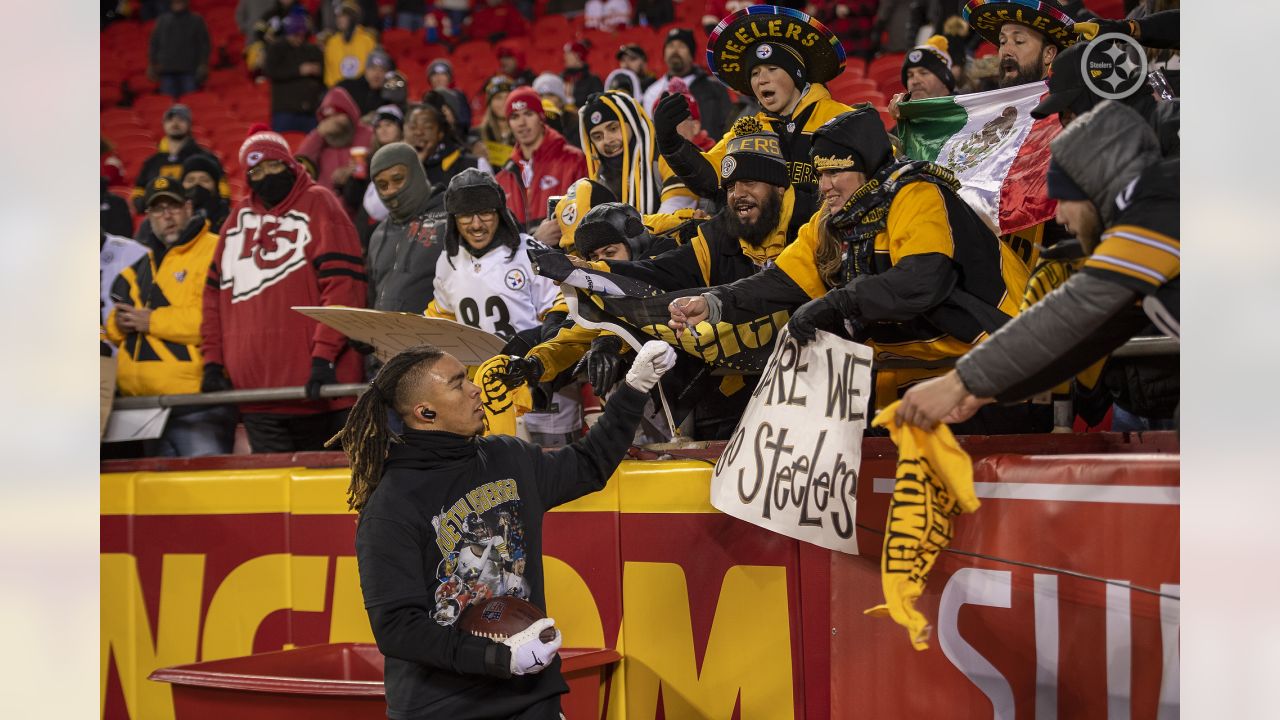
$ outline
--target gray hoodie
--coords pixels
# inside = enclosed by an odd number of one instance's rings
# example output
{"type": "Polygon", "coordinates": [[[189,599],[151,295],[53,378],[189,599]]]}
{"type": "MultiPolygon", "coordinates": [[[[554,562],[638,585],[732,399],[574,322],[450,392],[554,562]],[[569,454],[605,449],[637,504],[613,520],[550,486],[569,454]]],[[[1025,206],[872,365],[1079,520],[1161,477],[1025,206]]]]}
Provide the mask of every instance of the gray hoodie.
{"type": "MultiPolygon", "coordinates": [[[[967,389],[977,397],[993,397],[1002,401],[1020,400],[1058,385],[1117,348],[1148,325],[1147,317],[1134,305],[1141,297],[1134,289],[1081,271],[957,361],[957,370],[967,389]]],[[[1153,131],[1140,114],[1123,104],[1106,101],[1076,120],[1051,143],[1053,158],[1098,207],[1104,228],[1115,224],[1121,211],[1116,202],[1122,192],[1128,197],[1144,195],[1127,187],[1161,160],[1160,145],[1153,131]]],[[[1123,208],[1125,218],[1142,217],[1143,211],[1136,201],[1123,208]]],[[[1178,166],[1174,162],[1166,172],[1176,175],[1178,166]]]]}
{"type": "Polygon", "coordinates": [[[1113,101],[1104,101],[1074,121],[1053,140],[1050,145],[1054,159],[1090,198],[1099,211],[1104,227],[1113,224],[1117,213],[1116,198],[1145,168],[1161,160],[1161,147],[1155,133],[1141,114],[1124,104],[1113,101]]]}
{"type": "Polygon", "coordinates": [[[369,307],[380,310],[406,312],[421,314],[432,299],[436,264],[443,247],[445,221],[444,194],[432,191],[416,151],[406,143],[398,142],[383,147],[376,152],[370,162],[370,178],[387,169],[402,164],[408,169],[408,176],[402,188],[395,195],[380,197],[390,213],[375,229],[371,237],[366,262],[369,284],[369,307]]]}

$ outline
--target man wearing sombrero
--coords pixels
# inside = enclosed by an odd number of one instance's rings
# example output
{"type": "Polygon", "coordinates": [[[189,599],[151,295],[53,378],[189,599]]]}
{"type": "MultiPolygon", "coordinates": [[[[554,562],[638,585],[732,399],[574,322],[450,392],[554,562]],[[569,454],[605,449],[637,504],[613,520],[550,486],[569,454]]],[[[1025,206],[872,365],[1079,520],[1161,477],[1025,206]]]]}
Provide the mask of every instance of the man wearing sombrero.
{"type": "MultiPolygon", "coordinates": [[[[727,16],[710,34],[707,53],[708,65],[720,80],[740,93],[753,96],[763,109],[755,117],[759,126],[778,135],[790,182],[801,192],[816,192],[816,176],[808,154],[812,133],[827,120],[851,108],[831,98],[824,84],[844,71],[845,53],[837,38],[822,24],[801,11],[768,5],[754,5],[727,16]]],[[[654,122],[659,151],[688,187],[706,198],[718,192],[718,171],[730,140],[735,136],[731,128],[710,151],[701,152],[677,132],[678,124],[690,116],[687,101],[679,94],[665,96],[654,109],[654,122]]]]}
{"type": "Polygon", "coordinates": [[[998,81],[1000,87],[1009,87],[1043,80],[1057,54],[1075,42],[1078,36],[1073,32],[1073,20],[1052,3],[1035,0],[968,0],[962,11],[962,16],[980,36],[998,47],[1000,59],[998,81]]]}

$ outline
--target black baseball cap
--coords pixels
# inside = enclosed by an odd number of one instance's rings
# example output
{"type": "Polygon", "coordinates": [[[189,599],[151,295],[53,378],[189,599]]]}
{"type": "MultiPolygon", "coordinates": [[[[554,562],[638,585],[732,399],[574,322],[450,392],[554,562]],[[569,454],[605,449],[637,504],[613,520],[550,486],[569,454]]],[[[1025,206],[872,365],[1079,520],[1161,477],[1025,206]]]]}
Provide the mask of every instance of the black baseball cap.
{"type": "Polygon", "coordinates": [[[1062,51],[1054,58],[1048,79],[1048,93],[1044,98],[1030,113],[1033,118],[1040,119],[1058,114],[1064,110],[1071,110],[1077,114],[1085,113],[1102,99],[1094,95],[1086,85],[1082,70],[1082,56],[1087,46],[1087,43],[1078,43],[1062,51]]]}
{"type": "Polygon", "coordinates": [[[155,200],[163,197],[168,198],[179,204],[186,202],[186,198],[180,182],[170,178],[159,176],[149,182],[146,187],[143,206],[149,208],[155,200]]]}
{"type": "Polygon", "coordinates": [[[620,60],[629,55],[641,59],[647,60],[647,53],[640,45],[632,43],[621,45],[615,55],[615,60],[620,60]]]}

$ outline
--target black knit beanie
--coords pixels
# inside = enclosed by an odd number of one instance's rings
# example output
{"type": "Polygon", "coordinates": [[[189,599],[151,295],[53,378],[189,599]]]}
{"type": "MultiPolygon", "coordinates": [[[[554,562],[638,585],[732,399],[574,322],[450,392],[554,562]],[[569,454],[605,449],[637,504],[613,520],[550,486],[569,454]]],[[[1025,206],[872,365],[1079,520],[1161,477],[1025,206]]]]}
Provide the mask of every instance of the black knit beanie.
{"type": "Polygon", "coordinates": [[[901,80],[904,87],[907,83],[907,71],[913,67],[920,67],[937,76],[951,92],[955,91],[955,80],[950,67],[950,57],[948,53],[948,42],[944,36],[933,36],[926,43],[916,47],[907,53],[901,71],[901,80]]]}
{"type": "Polygon", "coordinates": [[[772,65],[782,68],[793,80],[797,88],[803,88],[806,83],[806,76],[804,60],[796,49],[787,44],[779,43],[761,42],[748,50],[748,56],[746,65],[748,76],[758,65],[772,65]]]}
{"type": "Polygon", "coordinates": [[[611,121],[620,120],[615,111],[603,100],[604,93],[594,93],[579,111],[588,132],[596,126],[611,121]]]}
{"type": "Polygon", "coordinates": [[[730,139],[726,147],[726,152],[720,166],[721,187],[727,187],[730,183],[740,180],[762,181],[776,186],[785,187],[790,185],[786,162],[780,151],[780,142],[778,136],[771,132],[761,130],[755,133],[738,135],[730,139]]]}

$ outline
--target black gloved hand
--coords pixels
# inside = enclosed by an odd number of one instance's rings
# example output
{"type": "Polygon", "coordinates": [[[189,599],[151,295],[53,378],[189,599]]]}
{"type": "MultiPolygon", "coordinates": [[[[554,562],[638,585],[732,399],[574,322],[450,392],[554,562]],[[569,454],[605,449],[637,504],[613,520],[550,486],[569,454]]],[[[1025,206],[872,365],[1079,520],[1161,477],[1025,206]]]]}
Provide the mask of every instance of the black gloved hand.
{"type": "Polygon", "coordinates": [[[320,400],[320,390],[323,385],[337,384],[337,377],[334,363],[322,358],[312,357],[311,372],[305,387],[307,399],[313,401],[320,400]]]}
{"type": "Polygon", "coordinates": [[[373,354],[377,349],[373,346],[363,342],[348,338],[347,342],[350,347],[362,355],[367,356],[373,354]]]}
{"type": "Polygon", "coordinates": [[[655,106],[653,117],[656,139],[660,149],[664,152],[669,152],[678,146],[683,139],[679,134],[677,129],[680,123],[691,117],[691,112],[687,101],[682,94],[666,94],[655,106]]]}
{"type": "Polygon", "coordinates": [[[554,338],[561,328],[568,324],[568,313],[561,311],[547,312],[541,324],[541,341],[545,342],[554,338]]]}
{"type": "Polygon", "coordinates": [[[203,367],[203,374],[200,388],[200,392],[205,393],[232,390],[233,386],[226,373],[224,368],[221,364],[213,363],[206,363],[203,367]]]}
{"type": "Polygon", "coordinates": [[[816,338],[816,331],[820,329],[829,331],[837,327],[843,316],[831,300],[832,292],[828,294],[805,303],[792,314],[787,327],[792,337],[803,347],[816,338]]]}
{"type": "Polygon", "coordinates": [[[575,370],[579,371],[585,369],[588,381],[593,387],[594,392],[599,396],[607,394],[623,377],[625,363],[620,355],[622,348],[621,338],[613,335],[602,335],[595,339],[575,370]]]}
{"type": "Polygon", "coordinates": [[[536,357],[528,357],[510,356],[506,371],[498,377],[507,387],[513,389],[525,383],[536,384],[540,381],[544,371],[541,361],[536,357]]]}
{"type": "Polygon", "coordinates": [[[1099,18],[1091,20],[1099,26],[1098,35],[1102,35],[1110,33],[1117,33],[1132,37],[1136,37],[1137,33],[1137,27],[1136,23],[1128,19],[1109,19],[1099,18]]]}

